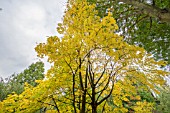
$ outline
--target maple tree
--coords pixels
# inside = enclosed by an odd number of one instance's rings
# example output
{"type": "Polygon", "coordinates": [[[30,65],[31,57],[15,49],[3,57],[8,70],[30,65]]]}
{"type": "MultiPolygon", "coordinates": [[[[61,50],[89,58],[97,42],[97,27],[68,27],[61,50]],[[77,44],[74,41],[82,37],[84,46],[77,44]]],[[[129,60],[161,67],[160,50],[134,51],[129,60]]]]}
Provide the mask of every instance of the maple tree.
{"type": "Polygon", "coordinates": [[[11,94],[7,99],[0,103],[0,110],[4,112],[21,112],[26,113],[42,111],[49,113],[57,112],[62,113],[66,112],[71,113],[84,113],[89,112],[96,113],[107,112],[105,113],[113,112],[117,113],[122,112],[135,112],[142,113],[143,110],[148,113],[153,111],[153,103],[142,100],[136,89],[151,90],[156,93],[159,93],[155,86],[163,85],[165,81],[164,81],[163,77],[169,74],[159,68],[167,64],[163,61],[155,61],[152,55],[147,53],[143,48],[134,45],[130,45],[124,41],[122,37],[115,33],[118,28],[115,20],[110,12],[103,18],[100,17],[95,9],[95,5],[90,4],[84,0],[69,0],[67,6],[67,10],[64,17],[63,22],[58,24],[57,31],[64,36],[62,38],[52,36],[48,38],[46,43],[40,43],[35,49],[37,52],[39,57],[43,58],[44,56],[48,56],[48,61],[54,65],[48,70],[45,80],[37,80],[38,85],[34,87],[25,82],[25,89],[23,93],[19,95],[15,94],[11,94]]]}

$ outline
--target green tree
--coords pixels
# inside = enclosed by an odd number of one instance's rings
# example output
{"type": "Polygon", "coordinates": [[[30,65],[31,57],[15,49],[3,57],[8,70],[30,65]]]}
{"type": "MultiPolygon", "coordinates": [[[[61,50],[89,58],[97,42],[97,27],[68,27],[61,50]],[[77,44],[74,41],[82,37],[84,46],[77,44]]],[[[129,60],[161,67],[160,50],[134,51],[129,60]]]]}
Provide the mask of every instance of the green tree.
{"type": "Polygon", "coordinates": [[[31,85],[35,87],[38,84],[34,81],[37,80],[42,80],[44,77],[44,63],[39,61],[40,62],[33,63],[26,69],[22,72],[18,74],[14,74],[4,80],[1,77],[0,88],[0,101],[4,100],[7,96],[8,95],[14,92],[18,94],[22,93],[24,90],[24,83],[26,82],[31,85]]]}
{"type": "Polygon", "coordinates": [[[7,94],[6,93],[5,84],[3,78],[0,78],[0,101],[1,101],[5,98],[7,94]]]}
{"type": "Polygon", "coordinates": [[[44,77],[44,63],[42,62],[37,62],[32,64],[27,68],[29,69],[25,69],[22,73],[15,75],[14,76],[12,80],[13,81],[18,82],[16,83],[24,84],[26,82],[31,85],[34,86],[36,86],[37,85],[35,81],[36,80],[42,80],[44,77]]]}
{"type": "Polygon", "coordinates": [[[86,0],[88,1],[96,4],[97,8],[96,8],[99,12],[100,17],[102,17],[102,18],[107,15],[108,10],[110,10],[113,14],[113,16],[116,20],[120,29],[116,32],[122,33],[121,34],[126,37],[125,40],[127,43],[138,45],[145,48],[146,50],[154,55],[156,59],[163,59],[169,62],[170,64],[170,11],[170,1],[168,0],[86,0]]]}
{"type": "Polygon", "coordinates": [[[160,89],[160,93],[161,92],[158,96],[158,98],[157,96],[158,102],[156,108],[157,113],[158,112],[165,113],[169,113],[170,109],[170,86],[167,86],[162,89],[160,89]]]}

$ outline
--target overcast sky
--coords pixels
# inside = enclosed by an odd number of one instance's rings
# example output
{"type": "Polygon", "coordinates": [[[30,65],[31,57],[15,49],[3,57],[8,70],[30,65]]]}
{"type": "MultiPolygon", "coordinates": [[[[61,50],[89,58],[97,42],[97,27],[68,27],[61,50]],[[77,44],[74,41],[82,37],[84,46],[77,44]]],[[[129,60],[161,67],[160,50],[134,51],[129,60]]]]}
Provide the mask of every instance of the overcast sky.
{"type": "Polygon", "coordinates": [[[4,78],[9,76],[13,74],[14,73],[20,73],[32,63],[38,61],[38,58],[36,57],[36,53],[34,49],[36,45],[36,43],[45,42],[47,38],[47,36],[56,35],[57,35],[56,28],[57,23],[61,21],[65,7],[66,3],[66,0],[0,0],[0,8],[2,8],[2,10],[0,10],[0,75],[4,78]]]}

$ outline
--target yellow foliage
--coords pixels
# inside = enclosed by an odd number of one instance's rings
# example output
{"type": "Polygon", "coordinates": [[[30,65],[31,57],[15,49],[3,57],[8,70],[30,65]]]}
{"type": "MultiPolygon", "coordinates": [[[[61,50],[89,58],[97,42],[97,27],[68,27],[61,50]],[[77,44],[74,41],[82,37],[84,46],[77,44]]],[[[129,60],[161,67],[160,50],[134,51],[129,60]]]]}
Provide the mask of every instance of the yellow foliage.
{"type": "Polygon", "coordinates": [[[46,113],[58,113],[58,111],[54,110],[47,110],[46,113]]]}
{"type": "Polygon", "coordinates": [[[98,17],[95,5],[91,5],[85,0],[69,0],[66,12],[62,23],[59,23],[57,29],[58,33],[63,34],[62,38],[55,36],[48,37],[47,42],[45,43],[40,43],[35,49],[39,57],[43,58],[44,56],[48,56],[48,61],[54,65],[47,71],[46,80],[36,81],[40,85],[33,87],[26,83],[24,92],[19,95],[10,95],[7,99],[0,103],[0,106],[4,112],[12,112],[14,111],[26,113],[35,112],[41,109],[46,109],[50,113],[57,112],[57,107],[61,113],[77,111],[77,112],[81,112],[82,106],[85,105],[85,111],[90,111],[96,107],[100,111],[105,110],[106,113],[112,112],[117,113],[123,112],[124,113],[128,112],[128,108],[124,106],[125,102],[129,104],[133,101],[137,101],[134,106],[134,110],[139,113],[143,110],[148,113],[153,109],[152,103],[143,102],[137,92],[137,83],[140,83],[156,92],[155,85],[162,85],[164,82],[163,77],[169,74],[158,67],[166,63],[162,61],[157,62],[142,48],[137,46],[131,45],[123,41],[123,37],[119,36],[115,32],[118,28],[115,20],[110,12],[103,18],[98,17]],[[113,101],[110,103],[106,102],[108,101],[113,101]]]}
{"type": "Polygon", "coordinates": [[[135,107],[134,105],[134,108],[133,108],[136,113],[152,113],[152,112],[154,108],[154,104],[153,103],[149,103],[145,101],[143,102],[137,102],[135,107]]]}

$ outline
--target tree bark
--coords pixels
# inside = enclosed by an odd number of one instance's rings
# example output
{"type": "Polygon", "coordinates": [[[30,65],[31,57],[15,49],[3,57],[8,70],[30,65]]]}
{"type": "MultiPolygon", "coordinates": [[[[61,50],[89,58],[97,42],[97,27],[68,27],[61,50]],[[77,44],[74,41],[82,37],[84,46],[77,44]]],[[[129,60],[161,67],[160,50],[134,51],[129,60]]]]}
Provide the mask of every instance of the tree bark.
{"type": "Polygon", "coordinates": [[[93,83],[92,92],[92,105],[91,103],[92,109],[92,113],[97,113],[97,103],[95,99],[95,87],[93,83]]]}
{"type": "Polygon", "coordinates": [[[86,109],[86,99],[87,85],[87,80],[88,72],[88,68],[86,68],[85,82],[85,86],[82,97],[82,113],[85,113],[86,109]]]}
{"type": "Polygon", "coordinates": [[[159,21],[163,22],[170,23],[170,11],[163,9],[157,8],[159,7],[154,6],[139,2],[140,1],[132,0],[117,0],[118,2],[122,2],[127,4],[132,5],[135,7],[139,8],[141,11],[143,13],[150,16],[150,17],[154,17],[159,19],[159,21]]]}
{"type": "Polygon", "coordinates": [[[73,101],[74,113],[77,113],[75,103],[75,91],[74,93],[75,89],[75,75],[73,73],[73,84],[72,88],[73,92],[73,101]]]}

